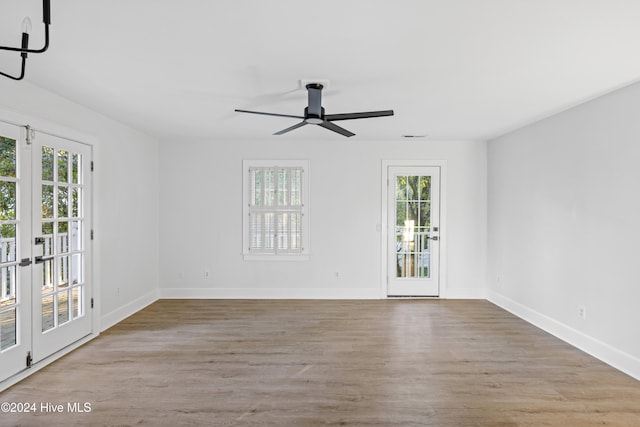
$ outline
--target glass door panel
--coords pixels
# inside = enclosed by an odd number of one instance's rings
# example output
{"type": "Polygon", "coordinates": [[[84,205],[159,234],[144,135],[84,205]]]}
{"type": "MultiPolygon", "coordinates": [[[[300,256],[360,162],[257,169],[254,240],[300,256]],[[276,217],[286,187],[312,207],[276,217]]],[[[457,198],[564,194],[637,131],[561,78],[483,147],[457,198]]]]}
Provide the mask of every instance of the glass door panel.
{"type": "Polygon", "coordinates": [[[397,254],[396,277],[430,277],[429,263],[430,257],[429,233],[430,229],[430,200],[431,176],[411,176],[396,176],[396,208],[395,217],[396,225],[395,229],[397,254]]]}

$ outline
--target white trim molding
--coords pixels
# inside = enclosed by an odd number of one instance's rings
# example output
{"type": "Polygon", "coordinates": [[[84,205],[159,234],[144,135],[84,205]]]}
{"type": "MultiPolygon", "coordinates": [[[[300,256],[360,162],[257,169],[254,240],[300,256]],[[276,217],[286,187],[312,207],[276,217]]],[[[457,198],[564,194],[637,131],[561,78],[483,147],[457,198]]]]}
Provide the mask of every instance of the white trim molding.
{"type": "Polygon", "coordinates": [[[159,292],[155,290],[134,300],[102,316],[101,321],[101,332],[103,332],[111,327],[155,302],[159,299],[159,292]]]}
{"type": "Polygon", "coordinates": [[[357,299],[379,299],[378,291],[374,288],[257,288],[244,288],[239,287],[235,288],[161,288],[158,296],[162,299],[328,299],[332,300],[357,299]]]}
{"type": "Polygon", "coordinates": [[[489,291],[487,300],[494,304],[575,347],[613,367],[639,380],[640,380],[640,359],[611,346],[558,321],[493,291],[489,291]]]}
{"type": "Polygon", "coordinates": [[[445,294],[446,296],[440,298],[453,299],[474,299],[487,300],[487,290],[482,287],[476,287],[474,288],[470,287],[462,288],[448,289],[445,294]]]}

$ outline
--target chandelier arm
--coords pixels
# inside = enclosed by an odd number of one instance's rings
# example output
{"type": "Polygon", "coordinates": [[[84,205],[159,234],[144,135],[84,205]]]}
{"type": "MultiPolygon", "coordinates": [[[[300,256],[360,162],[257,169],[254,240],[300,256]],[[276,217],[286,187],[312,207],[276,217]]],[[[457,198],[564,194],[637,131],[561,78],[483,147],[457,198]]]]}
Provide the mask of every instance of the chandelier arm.
{"type": "Polygon", "coordinates": [[[7,77],[13,80],[21,80],[25,77],[25,72],[26,56],[23,56],[22,59],[21,72],[19,76],[14,76],[0,71],[0,75],[7,77]]]}
{"type": "Polygon", "coordinates": [[[0,50],[31,53],[42,53],[46,51],[48,49],[49,45],[49,26],[47,23],[45,26],[45,43],[42,49],[28,49],[12,47],[4,46],[0,46],[0,50]]]}

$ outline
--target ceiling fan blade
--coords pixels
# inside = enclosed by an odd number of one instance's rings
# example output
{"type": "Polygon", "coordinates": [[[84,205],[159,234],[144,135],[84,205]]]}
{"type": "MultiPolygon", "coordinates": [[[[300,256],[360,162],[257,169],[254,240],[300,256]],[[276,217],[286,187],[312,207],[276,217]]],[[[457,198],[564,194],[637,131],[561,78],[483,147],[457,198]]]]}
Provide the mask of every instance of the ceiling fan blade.
{"type": "Polygon", "coordinates": [[[290,115],[273,113],[261,112],[238,109],[233,110],[237,112],[238,112],[255,114],[273,116],[282,117],[296,118],[303,119],[305,118],[302,116],[290,115]]]}
{"type": "Polygon", "coordinates": [[[327,121],[322,122],[317,125],[320,126],[340,134],[344,136],[349,137],[354,136],[355,134],[339,126],[327,121]]]}
{"type": "Polygon", "coordinates": [[[393,110],[382,110],[384,111],[361,112],[357,113],[353,113],[335,114],[325,115],[325,120],[333,121],[340,120],[348,120],[353,119],[368,118],[389,116],[393,116],[394,114],[393,110]]]}
{"type": "Polygon", "coordinates": [[[301,122],[296,124],[290,127],[275,133],[272,135],[281,135],[290,131],[294,130],[308,124],[304,121],[301,122]]]}

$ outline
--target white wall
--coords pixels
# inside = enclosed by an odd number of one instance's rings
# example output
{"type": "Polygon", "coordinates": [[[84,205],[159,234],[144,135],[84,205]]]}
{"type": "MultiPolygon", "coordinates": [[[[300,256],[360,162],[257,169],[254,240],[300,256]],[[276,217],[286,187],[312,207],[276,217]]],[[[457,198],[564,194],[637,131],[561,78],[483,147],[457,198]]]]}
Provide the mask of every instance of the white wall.
{"type": "Polygon", "coordinates": [[[638,267],[640,259],[640,110],[640,85],[636,84],[489,142],[488,148],[488,283],[493,301],[640,379],[640,277],[638,267]],[[586,318],[582,320],[578,314],[578,306],[586,307],[586,318]]]}
{"type": "Polygon", "coordinates": [[[83,134],[94,138],[94,201],[95,231],[94,252],[96,257],[94,279],[101,292],[96,299],[102,318],[102,329],[122,319],[156,298],[158,283],[158,143],[152,138],[52,93],[45,91],[26,82],[15,82],[2,78],[0,82],[0,108],[16,113],[42,128],[55,129],[56,133],[83,134]]]}
{"type": "Polygon", "coordinates": [[[381,142],[351,141],[339,138],[334,141],[295,141],[273,137],[267,140],[249,141],[209,141],[201,142],[179,141],[162,143],[160,151],[160,183],[162,189],[160,223],[160,295],[167,297],[307,298],[380,298],[381,233],[376,228],[381,222],[381,160],[404,159],[438,159],[447,161],[447,211],[448,281],[442,295],[453,297],[484,297],[486,273],[486,143],[471,141],[381,142]],[[310,159],[311,258],[308,262],[242,261],[242,159],[310,159]],[[210,278],[205,280],[204,271],[210,271],[210,278]]]}

